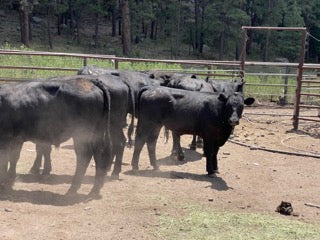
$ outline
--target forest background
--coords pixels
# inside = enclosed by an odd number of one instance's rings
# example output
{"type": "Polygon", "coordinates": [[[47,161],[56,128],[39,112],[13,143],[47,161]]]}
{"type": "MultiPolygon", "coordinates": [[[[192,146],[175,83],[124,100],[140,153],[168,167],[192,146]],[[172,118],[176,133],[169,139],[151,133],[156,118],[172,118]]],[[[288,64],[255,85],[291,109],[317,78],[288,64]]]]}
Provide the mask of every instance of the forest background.
{"type": "MultiPolygon", "coordinates": [[[[320,0],[314,0],[170,0],[0,0],[0,42],[1,48],[21,48],[21,46],[37,50],[61,51],[106,54],[113,54],[117,56],[182,59],[238,60],[241,55],[242,43],[241,26],[258,26],[307,27],[309,33],[307,41],[306,62],[320,62],[320,0]]],[[[286,58],[291,62],[298,61],[300,44],[300,36],[298,32],[275,31],[248,31],[247,58],[252,60],[277,61],[286,58]]]]}

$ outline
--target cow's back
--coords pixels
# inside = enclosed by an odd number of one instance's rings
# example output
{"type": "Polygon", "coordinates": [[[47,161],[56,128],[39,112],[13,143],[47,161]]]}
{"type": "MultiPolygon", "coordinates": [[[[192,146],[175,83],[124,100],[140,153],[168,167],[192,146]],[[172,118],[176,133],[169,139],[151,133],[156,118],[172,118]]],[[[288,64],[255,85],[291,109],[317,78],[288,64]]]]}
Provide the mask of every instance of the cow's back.
{"type": "Polygon", "coordinates": [[[103,96],[100,89],[95,86],[92,82],[80,79],[72,81],[45,81],[47,82],[37,81],[27,82],[5,87],[0,89],[1,103],[1,111],[7,114],[1,114],[0,120],[1,124],[2,140],[6,137],[17,136],[21,137],[25,140],[42,140],[57,145],[71,137],[71,136],[76,129],[79,134],[91,134],[96,126],[97,120],[102,117],[104,106],[103,96]]]}

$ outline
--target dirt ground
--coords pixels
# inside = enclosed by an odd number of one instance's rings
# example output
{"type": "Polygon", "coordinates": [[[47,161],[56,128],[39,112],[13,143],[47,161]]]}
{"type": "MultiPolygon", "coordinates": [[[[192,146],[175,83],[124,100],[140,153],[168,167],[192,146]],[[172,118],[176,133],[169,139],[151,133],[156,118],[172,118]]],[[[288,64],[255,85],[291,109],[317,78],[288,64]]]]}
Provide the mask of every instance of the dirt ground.
{"type": "MultiPolygon", "coordinates": [[[[108,176],[102,191],[102,199],[89,201],[85,201],[85,197],[92,187],[94,168],[91,164],[77,198],[69,198],[64,195],[69,188],[75,168],[75,159],[71,140],[65,143],[58,149],[54,149],[52,154],[53,170],[51,177],[34,176],[28,173],[35,156],[35,146],[31,143],[25,143],[18,164],[18,176],[13,192],[0,196],[0,239],[157,239],[152,233],[157,230],[161,216],[169,213],[174,216],[181,216],[183,204],[198,205],[223,211],[261,213],[280,216],[275,210],[282,200],[291,202],[294,210],[299,216],[282,217],[313,223],[320,223],[320,209],[306,206],[306,202],[320,205],[320,158],[307,157],[256,150],[256,146],[286,151],[320,155],[320,124],[313,122],[301,122],[298,132],[292,131],[291,116],[256,115],[252,113],[292,114],[292,109],[260,108],[246,108],[241,124],[236,127],[232,140],[249,145],[252,148],[228,142],[221,148],[218,155],[220,174],[210,180],[205,174],[205,161],[199,148],[196,153],[187,149],[192,136],[184,136],[181,143],[185,148],[186,161],[177,163],[170,160],[171,140],[165,145],[163,133],[158,139],[157,154],[161,172],[152,172],[145,147],[140,159],[140,172],[137,176],[130,173],[130,163],[133,149],[125,149],[123,170],[119,180],[112,181],[108,176]]],[[[308,115],[316,112],[308,111],[301,114],[308,115]]]]}

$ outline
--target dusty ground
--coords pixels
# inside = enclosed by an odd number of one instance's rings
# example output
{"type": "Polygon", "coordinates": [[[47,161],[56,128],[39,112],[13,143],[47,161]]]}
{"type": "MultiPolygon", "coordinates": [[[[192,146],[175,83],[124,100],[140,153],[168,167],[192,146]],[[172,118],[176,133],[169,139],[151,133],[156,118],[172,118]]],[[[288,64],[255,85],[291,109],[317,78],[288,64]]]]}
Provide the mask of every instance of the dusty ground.
{"type": "MultiPolygon", "coordinates": [[[[150,169],[145,147],[140,160],[141,171],[138,177],[130,174],[130,164],[133,149],[125,149],[123,172],[118,181],[111,181],[108,177],[102,191],[103,199],[86,202],[84,200],[92,185],[94,170],[93,165],[89,168],[78,198],[69,199],[64,194],[70,186],[75,167],[75,161],[71,140],[52,152],[53,164],[53,174],[48,178],[37,177],[27,174],[35,156],[35,146],[31,143],[25,143],[18,166],[18,177],[12,193],[0,196],[0,239],[155,239],[153,233],[159,225],[159,218],[166,214],[181,216],[183,204],[200,205],[215,209],[239,212],[249,212],[280,215],[274,211],[282,200],[291,202],[295,212],[299,213],[299,217],[288,217],[302,221],[314,223],[320,223],[320,209],[305,206],[305,203],[320,204],[320,158],[307,157],[274,153],[254,149],[227,142],[221,149],[218,156],[220,173],[216,178],[210,179],[205,176],[205,163],[201,149],[196,152],[185,150],[187,160],[179,165],[168,159],[172,143],[164,144],[164,139],[162,134],[158,142],[157,154],[161,167],[161,172],[154,172],[150,169]]],[[[271,113],[292,114],[292,110],[246,108],[246,114],[237,128],[232,139],[249,145],[295,152],[306,152],[320,155],[320,124],[301,122],[300,131],[293,133],[290,116],[282,116],[251,115],[251,113],[271,113]]],[[[183,136],[182,145],[187,148],[190,141],[190,136],[183,136]]],[[[307,115],[313,112],[303,112],[307,115]]]]}

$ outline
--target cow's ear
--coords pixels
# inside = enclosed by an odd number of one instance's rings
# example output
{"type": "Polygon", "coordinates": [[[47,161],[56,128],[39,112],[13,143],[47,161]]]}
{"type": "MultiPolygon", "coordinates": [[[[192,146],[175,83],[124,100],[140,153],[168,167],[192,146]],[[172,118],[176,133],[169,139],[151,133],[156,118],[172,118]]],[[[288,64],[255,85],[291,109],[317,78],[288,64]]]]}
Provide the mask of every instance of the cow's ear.
{"type": "Polygon", "coordinates": [[[191,78],[196,79],[197,79],[197,77],[194,73],[192,76],[191,74],[191,78]]]}
{"type": "Polygon", "coordinates": [[[223,102],[227,102],[228,97],[224,94],[226,93],[220,93],[218,97],[219,100],[223,102]]]}
{"type": "Polygon", "coordinates": [[[255,99],[251,97],[249,97],[245,99],[244,102],[245,105],[252,105],[255,101],[255,99]]]}

